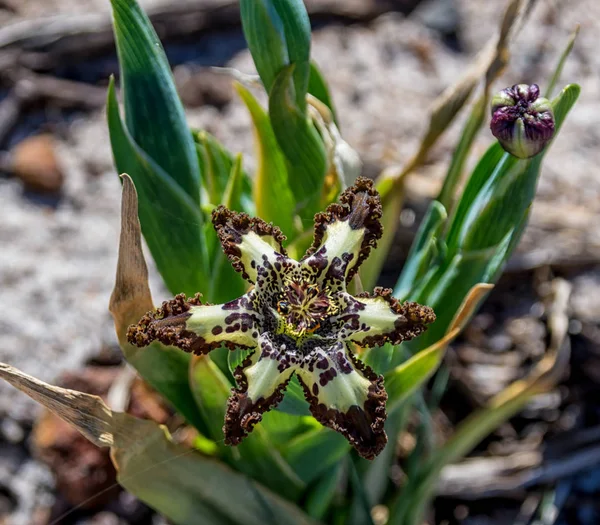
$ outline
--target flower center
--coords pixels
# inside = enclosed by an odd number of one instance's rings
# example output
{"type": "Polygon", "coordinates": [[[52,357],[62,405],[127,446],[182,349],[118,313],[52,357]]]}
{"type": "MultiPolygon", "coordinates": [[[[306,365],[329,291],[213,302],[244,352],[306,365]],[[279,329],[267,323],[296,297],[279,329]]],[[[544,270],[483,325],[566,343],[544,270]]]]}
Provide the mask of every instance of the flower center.
{"type": "Polygon", "coordinates": [[[277,304],[277,311],[283,318],[282,332],[295,338],[299,338],[313,333],[321,326],[321,322],[337,312],[338,306],[332,299],[329,289],[321,290],[317,284],[288,280],[281,294],[281,298],[277,304]]]}

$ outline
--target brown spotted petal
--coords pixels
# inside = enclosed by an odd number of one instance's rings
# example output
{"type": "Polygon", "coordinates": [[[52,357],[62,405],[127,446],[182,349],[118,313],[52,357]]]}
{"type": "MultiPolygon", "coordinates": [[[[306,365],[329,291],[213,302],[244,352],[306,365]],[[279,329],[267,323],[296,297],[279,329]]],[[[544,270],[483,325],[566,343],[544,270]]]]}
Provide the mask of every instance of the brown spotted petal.
{"type": "Polygon", "coordinates": [[[401,303],[391,295],[393,290],[376,287],[372,296],[366,292],[356,297],[343,293],[339,293],[338,298],[343,307],[338,315],[331,320],[337,331],[337,337],[341,339],[348,339],[362,346],[370,347],[375,346],[380,346],[387,342],[397,344],[416,337],[425,331],[428,325],[435,321],[435,314],[430,307],[411,302],[401,303]]]}
{"type": "Polygon", "coordinates": [[[229,400],[223,429],[226,444],[237,445],[252,431],[256,423],[262,421],[262,414],[275,406],[282,400],[285,389],[294,371],[296,365],[292,363],[285,349],[277,348],[269,334],[265,333],[259,337],[259,347],[233,372],[238,386],[232,390],[229,400]]]}
{"type": "Polygon", "coordinates": [[[363,458],[372,459],[382,451],[387,442],[387,436],[384,430],[386,415],[385,404],[387,400],[387,394],[383,385],[383,377],[376,374],[367,366],[355,357],[345,344],[339,341],[328,348],[316,348],[311,354],[311,358],[302,363],[296,372],[303,387],[313,415],[320,423],[343,434],[363,458]]]}
{"type": "Polygon", "coordinates": [[[199,293],[194,298],[186,299],[184,294],[177,295],[174,299],[164,302],[161,307],[145,315],[137,324],[129,327],[127,338],[131,344],[141,347],[146,346],[156,340],[166,345],[175,346],[187,352],[204,355],[214,348],[224,345],[232,349],[239,347],[250,348],[256,346],[259,330],[260,316],[253,308],[253,291],[243,296],[224,304],[214,305],[202,304],[199,293]]]}
{"type": "Polygon", "coordinates": [[[282,242],[286,239],[279,228],[260,219],[251,217],[246,214],[232,211],[222,206],[220,206],[213,211],[212,221],[223,248],[235,269],[242,274],[243,278],[252,283],[256,283],[259,272],[266,273],[276,266],[281,268],[281,264],[288,260],[282,242]]]}
{"type": "Polygon", "coordinates": [[[342,287],[351,280],[361,264],[368,256],[372,247],[376,247],[377,242],[382,234],[381,218],[382,212],[379,194],[374,188],[371,180],[359,176],[354,185],[342,193],[338,204],[331,204],[326,211],[315,215],[315,228],[313,244],[302,262],[317,279],[340,283],[342,287]]]}

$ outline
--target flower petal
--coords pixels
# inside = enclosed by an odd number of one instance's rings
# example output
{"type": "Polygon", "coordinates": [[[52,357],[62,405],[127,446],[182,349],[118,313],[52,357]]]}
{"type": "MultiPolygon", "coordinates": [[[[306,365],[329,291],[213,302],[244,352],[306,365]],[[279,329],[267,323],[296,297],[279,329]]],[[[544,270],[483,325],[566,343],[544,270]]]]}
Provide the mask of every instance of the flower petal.
{"type": "Polygon", "coordinates": [[[247,214],[232,211],[223,206],[220,206],[213,211],[212,218],[213,224],[221,242],[224,251],[227,255],[235,269],[242,274],[243,278],[252,283],[256,283],[260,269],[272,270],[274,265],[280,265],[288,260],[282,242],[286,239],[279,228],[260,219],[251,217],[247,214]]]}
{"type": "Polygon", "coordinates": [[[382,214],[380,198],[371,180],[359,176],[354,185],[342,193],[339,199],[340,204],[331,204],[326,211],[315,215],[315,229],[313,243],[302,262],[317,279],[332,281],[342,288],[350,281],[362,263],[368,256],[372,247],[375,247],[382,234],[382,227],[380,221],[382,214]]]}
{"type": "Polygon", "coordinates": [[[361,456],[367,459],[373,459],[382,451],[387,442],[387,436],[384,430],[386,416],[385,405],[388,396],[383,385],[383,377],[376,374],[367,366],[356,358],[343,342],[338,341],[328,348],[315,348],[306,361],[296,371],[310,405],[311,414],[322,424],[343,434],[356,449],[361,456]]]}
{"type": "Polygon", "coordinates": [[[262,420],[262,414],[278,404],[283,398],[285,389],[297,365],[291,362],[289,356],[284,349],[277,348],[269,334],[264,332],[259,338],[259,348],[254,353],[247,357],[241,365],[236,368],[234,374],[238,387],[232,390],[229,400],[223,429],[226,444],[237,445],[253,430],[255,424],[262,420]]]}
{"type": "Polygon", "coordinates": [[[253,291],[228,303],[216,305],[202,304],[199,294],[187,300],[184,294],[180,294],[170,301],[165,301],[160,308],[146,314],[137,324],[129,327],[127,338],[131,344],[141,347],[146,346],[155,340],[167,345],[175,346],[187,352],[198,354],[205,354],[223,344],[231,349],[254,347],[258,338],[260,317],[253,307],[253,291]]]}
{"type": "Polygon", "coordinates": [[[343,293],[338,294],[339,301],[344,306],[339,314],[332,320],[332,324],[337,326],[337,337],[341,339],[348,339],[365,347],[380,346],[387,342],[394,344],[417,337],[427,329],[427,325],[435,321],[435,314],[431,308],[412,302],[406,302],[402,304],[392,296],[392,290],[376,287],[372,296],[366,292],[356,297],[343,293]]]}

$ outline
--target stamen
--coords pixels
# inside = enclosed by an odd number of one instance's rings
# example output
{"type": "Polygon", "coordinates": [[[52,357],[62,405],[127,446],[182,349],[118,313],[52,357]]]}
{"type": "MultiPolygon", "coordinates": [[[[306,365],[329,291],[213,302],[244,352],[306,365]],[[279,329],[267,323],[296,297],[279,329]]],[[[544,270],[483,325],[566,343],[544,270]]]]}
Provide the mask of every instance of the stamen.
{"type": "Polygon", "coordinates": [[[331,292],[328,288],[321,290],[317,284],[288,279],[285,283],[277,305],[277,312],[283,317],[283,322],[280,328],[282,332],[298,340],[319,330],[322,321],[336,313],[338,309],[337,303],[333,300],[331,292]]]}

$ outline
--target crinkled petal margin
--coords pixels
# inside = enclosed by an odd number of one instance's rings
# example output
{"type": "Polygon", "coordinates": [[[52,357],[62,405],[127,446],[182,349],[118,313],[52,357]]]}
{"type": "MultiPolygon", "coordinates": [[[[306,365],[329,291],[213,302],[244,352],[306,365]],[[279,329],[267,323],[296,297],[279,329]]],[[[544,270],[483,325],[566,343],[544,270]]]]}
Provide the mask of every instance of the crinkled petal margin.
{"type": "Polygon", "coordinates": [[[251,217],[247,213],[235,212],[223,206],[219,206],[212,212],[212,221],[225,253],[228,257],[235,270],[241,273],[244,279],[253,284],[257,281],[258,268],[266,263],[273,264],[279,259],[286,256],[286,252],[283,246],[283,242],[286,238],[279,228],[260,219],[251,217]]]}
{"type": "Polygon", "coordinates": [[[174,346],[188,352],[200,355],[205,354],[222,345],[230,349],[255,347],[258,338],[260,321],[258,315],[252,308],[252,301],[248,294],[225,304],[218,305],[202,304],[200,293],[187,300],[184,294],[179,294],[155,310],[147,313],[137,324],[129,327],[127,335],[128,341],[135,346],[144,347],[156,340],[166,345],[174,346]]]}
{"type": "Polygon", "coordinates": [[[385,390],[383,377],[377,374],[355,356],[345,344],[338,342],[339,348],[330,349],[327,353],[321,353],[310,367],[298,368],[297,375],[302,386],[312,414],[320,423],[342,434],[363,458],[372,460],[383,450],[387,442],[387,436],[384,430],[385,421],[387,417],[386,408],[387,394],[385,390]]]}
{"type": "Polygon", "coordinates": [[[382,227],[381,223],[382,209],[379,195],[370,179],[359,177],[353,186],[347,189],[340,195],[339,202],[330,205],[325,212],[316,214],[313,244],[307,251],[303,262],[318,273],[317,277],[322,275],[326,278],[348,283],[358,270],[363,261],[368,258],[370,252],[382,235],[382,227]]]}
{"type": "Polygon", "coordinates": [[[251,432],[256,424],[262,420],[262,415],[278,404],[283,398],[285,390],[293,374],[295,368],[285,354],[274,349],[269,334],[263,334],[259,339],[260,347],[243,361],[234,371],[237,387],[232,389],[227,408],[223,430],[226,444],[237,445],[251,432]]]}
{"type": "Polygon", "coordinates": [[[423,333],[436,318],[434,311],[429,307],[413,302],[400,303],[397,299],[392,296],[392,290],[388,288],[376,287],[372,295],[367,292],[362,293],[355,297],[348,294],[340,294],[340,303],[345,304],[341,312],[332,320],[332,324],[337,327],[337,337],[341,339],[347,339],[366,347],[380,346],[386,343],[399,344],[404,341],[412,339],[423,333]]]}

